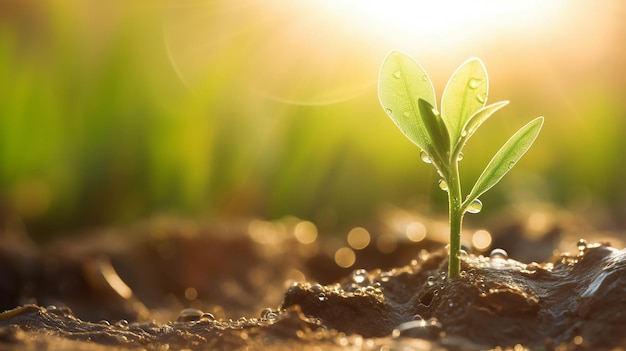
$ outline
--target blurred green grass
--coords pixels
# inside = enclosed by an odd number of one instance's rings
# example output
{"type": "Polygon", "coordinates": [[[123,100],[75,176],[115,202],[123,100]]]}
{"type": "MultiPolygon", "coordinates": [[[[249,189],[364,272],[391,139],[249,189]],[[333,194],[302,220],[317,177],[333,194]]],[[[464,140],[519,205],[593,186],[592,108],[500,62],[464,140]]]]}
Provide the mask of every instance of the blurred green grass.
{"type": "MultiPolygon", "coordinates": [[[[438,214],[445,208],[445,195],[437,189],[434,171],[419,161],[419,150],[405,140],[379,107],[375,87],[377,71],[363,65],[368,83],[356,96],[327,104],[312,105],[287,103],[242,90],[241,82],[258,67],[249,67],[247,56],[256,39],[237,36],[223,45],[221,55],[207,59],[207,71],[188,88],[189,81],[181,80],[163,36],[167,15],[164,2],[100,3],[87,2],[9,1],[0,4],[0,188],[0,223],[5,228],[22,226],[37,239],[99,225],[119,224],[167,211],[202,218],[224,219],[258,216],[270,219],[292,214],[315,222],[323,228],[358,225],[368,221],[383,204],[393,204],[438,214]]],[[[621,42],[626,26],[619,24],[589,38],[566,30],[545,38],[528,37],[500,38],[450,52],[427,51],[411,52],[431,73],[440,96],[448,76],[467,56],[481,56],[491,77],[490,101],[511,100],[511,105],[503,110],[470,143],[461,169],[473,180],[506,137],[529,118],[546,115],[546,125],[535,146],[485,201],[484,213],[495,213],[503,205],[520,202],[551,201],[571,210],[594,215],[597,210],[620,226],[626,213],[626,167],[623,160],[626,126],[626,53],[621,42]],[[585,48],[601,39],[603,46],[585,48]]],[[[624,6],[616,2],[612,13],[598,11],[598,19],[624,14],[624,6]]],[[[372,60],[381,62],[386,46],[374,51],[372,60]]]]}

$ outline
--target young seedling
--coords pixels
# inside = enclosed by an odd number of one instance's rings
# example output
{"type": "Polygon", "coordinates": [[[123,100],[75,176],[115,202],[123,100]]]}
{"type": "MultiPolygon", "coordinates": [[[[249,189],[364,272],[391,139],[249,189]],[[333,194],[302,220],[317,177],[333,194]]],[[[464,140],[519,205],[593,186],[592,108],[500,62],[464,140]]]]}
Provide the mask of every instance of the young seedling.
{"type": "Polygon", "coordinates": [[[433,165],[440,177],[439,186],[448,193],[450,234],[448,278],[458,277],[460,270],[461,233],[463,216],[466,212],[477,213],[483,208],[479,197],[499,182],[527,151],[535,140],[543,124],[543,117],[537,117],[517,131],[496,153],[476,181],[469,193],[463,199],[458,165],[463,156],[463,149],[469,139],[483,123],[497,111],[508,104],[508,100],[487,105],[488,79],[485,67],[479,58],[471,58],[466,61],[453,73],[444,90],[441,102],[441,111],[437,110],[434,88],[430,79],[422,67],[411,57],[399,51],[393,51],[385,58],[380,71],[378,89],[379,99],[385,111],[406,137],[421,149],[421,159],[425,162],[433,165]]]}

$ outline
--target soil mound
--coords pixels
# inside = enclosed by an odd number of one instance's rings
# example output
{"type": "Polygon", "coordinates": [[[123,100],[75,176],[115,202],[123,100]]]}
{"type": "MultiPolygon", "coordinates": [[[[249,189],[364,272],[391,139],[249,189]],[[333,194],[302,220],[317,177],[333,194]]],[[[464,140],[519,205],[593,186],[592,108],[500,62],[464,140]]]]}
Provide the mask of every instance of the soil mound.
{"type": "MultiPolygon", "coordinates": [[[[363,249],[355,266],[368,269],[338,268],[323,241],[304,244],[285,234],[282,226],[264,222],[248,226],[246,230],[210,229],[180,224],[164,227],[151,225],[132,229],[134,239],[120,242],[120,236],[101,233],[94,239],[51,244],[42,248],[5,243],[0,283],[3,311],[0,315],[0,343],[3,349],[96,350],[148,349],[153,350],[275,349],[440,350],[530,349],[589,350],[626,348],[626,250],[618,250],[606,244],[590,244],[579,240],[576,252],[556,254],[545,263],[525,263],[509,258],[505,250],[495,249],[488,255],[462,253],[462,276],[451,280],[446,277],[447,253],[442,243],[426,239],[419,242],[399,241],[392,254],[363,249]],[[396,268],[381,267],[381,262],[395,264],[396,268]]],[[[557,239],[562,233],[552,227],[544,238],[557,239]]],[[[520,242],[526,252],[530,243],[520,242]]]]}

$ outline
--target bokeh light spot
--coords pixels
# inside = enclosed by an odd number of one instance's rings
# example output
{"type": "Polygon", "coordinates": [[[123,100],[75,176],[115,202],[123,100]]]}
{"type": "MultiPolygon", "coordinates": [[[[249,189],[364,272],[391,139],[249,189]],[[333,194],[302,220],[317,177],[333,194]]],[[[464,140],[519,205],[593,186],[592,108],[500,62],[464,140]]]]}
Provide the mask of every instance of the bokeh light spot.
{"type": "Polygon", "coordinates": [[[316,241],[318,234],[317,228],[313,222],[307,221],[298,222],[294,228],[294,235],[296,239],[300,242],[304,244],[310,244],[316,241]]]}
{"type": "Polygon", "coordinates": [[[488,231],[484,230],[478,230],[473,234],[472,239],[472,245],[478,250],[482,251],[487,250],[490,246],[492,242],[492,237],[490,233],[488,231]]]}
{"type": "Polygon", "coordinates": [[[185,298],[190,301],[196,300],[198,296],[197,290],[196,289],[192,287],[189,287],[185,289],[184,294],[185,298]]]}
{"type": "Polygon", "coordinates": [[[424,225],[420,222],[414,221],[409,224],[406,229],[406,235],[409,240],[415,242],[419,242],[426,238],[426,229],[424,225]]]}
{"type": "Polygon", "coordinates": [[[334,258],[337,265],[343,268],[348,268],[354,265],[356,258],[355,254],[353,250],[347,247],[340,247],[335,253],[334,258]]]}
{"type": "Polygon", "coordinates": [[[348,233],[347,238],[348,243],[353,249],[360,250],[368,246],[370,242],[370,236],[369,232],[365,229],[361,227],[355,227],[348,233]]]}

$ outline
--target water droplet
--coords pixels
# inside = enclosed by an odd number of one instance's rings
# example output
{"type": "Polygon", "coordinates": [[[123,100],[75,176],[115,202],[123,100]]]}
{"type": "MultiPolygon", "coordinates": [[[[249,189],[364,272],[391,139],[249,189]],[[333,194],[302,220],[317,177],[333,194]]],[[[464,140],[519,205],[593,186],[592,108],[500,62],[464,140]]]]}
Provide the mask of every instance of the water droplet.
{"type": "Polygon", "coordinates": [[[490,259],[494,260],[495,259],[507,260],[508,258],[508,254],[505,250],[500,248],[495,248],[497,249],[493,249],[490,254],[490,259]]]}
{"type": "Polygon", "coordinates": [[[100,324],[107,326],[110,326],[111,325],[109,321],[107,320],[100,320],[99,323],[100,324]]]}
{"type": "Polygon", "coordinates": [[[265,319],[269,313],[272,313],[272,310],[269,308],[265,308],[265,309],[261,311],[260,316],[265,319]]]}
{"type": "Polygon", "coordinates": [[[467,207],[466,212],[476,214],[474,213],[479,213],[482,209],[483,205],[481,201],[478,199],[474,199],[471,204],[467,207]]]}
{"type": "Polygon", "coordinates": [[[323,302],[328,300],[328,299],[325,293],[319,293],[318,296],[318,300],[323,302]]]}
{"type": "Polygon", "coordinates": [[[461,135],[462,137],[466,137],[468,133],[467,132],[465,129],[463,131],[462,129],[461,135]]]}
{"type": "Polygon", "coordinates": [[[438,279],[434,276],[429,276],[427,279],[427,285],[429,286],[433,286],[435,282],[438,279]]]}
{"type": "Polygon", "coordinates": [[[129,322],[127,320],[123,319],[121,320],[119,320],[116,324],[117,327],[127,329],[129,326],[129,322]]]}
{"type": "Polygon", "coordinates": [[[321,284],[317,283],[313,285],[312,285],[310,289],[315,293],[318,293],[323,292],[323,286],[321,284]]]}
{"type": "Polygon", "coordinates": [[[471,78],[468,83],[469,88],[474,89],[478,88],[480,86],[481,80],[482,79],[472,78],[471,78]]]}
{"type": "Polygon", "coordinates": [[[459,161],[463,160],[464,156],[463,152],[460,152],[457,156],[457,161],[459,161]]]}
{"type": "Polygon", "coordinates": [[[428,164],[432,163],[432,161],[431,157],[426,151],[422,150],[420,153],[420,157],[423,162],[428,164]]]}
{"type": "Polygon", "coordinates": [[[513,168],[514,167],[516,163],[515,161],[511,161],[507,166],[509,170],[513,168]]]}
{"type": "Polygon", "coordinates": [[[180,323],[198,321],[204,313],[200,310],[189,308],[187,309],[183,309],[179,314],[176,320],[176,322],[182,322],[180,323]]]}
{"type": "Polygon", "coordinates": [[[413,316],[412,319],[412,320],[417,321],[423,320],[423,317],[421,315],[417,314],[413,316]]]}
{"type": "Polygon", "coordinates": [[[269,308],[265,308],[261,313],[260,315],[262,319],[269,320],[274,320],[278,317],[276,313],[272,311],[273,310],[269,308]]]}
{"type": "Polygon", "coordinates": [[[461,249],[457,254],[457,257],[461,259],[466,259],[468,256],[468,254],[466,250],[461,249]]]}
{"type": "Polygon", "coordinates": [[[392,276],[394,274],[390,271],[380,272],[380,280],[383,282],[388,282],[392,276]]]}
{"type": "Polygon", "coordinates": [[[392,337],[396,337],[396,338],[401,336],[406,337],[428,339],[438,339],[441,335],[442,330],[442,326],[435,317],[427,320],[419,319],[421,320],[414,320],[400,324],[392,331],[392,337]]]}
{"type": "Polygon", "coordinates": [[[200,317],[199,321],[202,322],[211,322],[216,320],[215,316],[211,313],[203,313],[200,317]]]}
{"type": "Polygon", "coordinates": [[[402,75],[400,71],[397,71],[393,73],[393,77],[397,79],[401,78],[402,75]]]}
{"type": "Polygon", "coordinates": [[[364,269],[358,269],[354,271],[352,277],[355,283],[360,284],[364,282],[367,277],[367,271],[364,269]]]}
{"type": "Polygon", "coordinates": [[[587,241],[584,239],[580,239],[579,241],[578,239],[577,246],[578,250],[582,253],[584,253],[585,250],[586,252],[587,246],[587,241]]]}
{"type": "Polygon", "coordinates": [[[386,108],[384,109],[387,114],[390,115],[392,114],[392,110],[390,108],[386,108]]]}
{"type": "Polygon", "coordinates": [[[422,81],[428,81],[428,76],[427,75],[423,75],[422,77],[422,81]]]}
{"type": "Polygon", "coordinates": [[[485,95],[479,94],[476,97],[477,101],[481,103],[485,103],[487,99],[487,97],[485,95]]]}
{"type": "Polygon", "coordinates": [[[440,179],[438,183],[440,189],[447,192],[448,190],[448,186],[447,182],[443,179],[440,179]]]}

